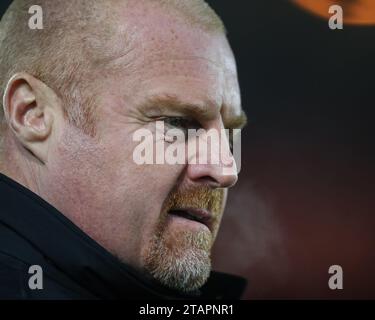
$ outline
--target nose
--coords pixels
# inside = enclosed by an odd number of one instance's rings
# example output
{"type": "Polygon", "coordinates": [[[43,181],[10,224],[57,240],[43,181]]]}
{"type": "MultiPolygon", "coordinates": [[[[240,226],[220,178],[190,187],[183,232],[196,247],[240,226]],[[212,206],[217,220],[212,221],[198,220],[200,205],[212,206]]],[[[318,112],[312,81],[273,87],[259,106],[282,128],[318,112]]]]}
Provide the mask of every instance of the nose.
{"type": "Polygon", "coordinates": [[[188,166],[187,173],[188,177],[192,182],[202,184],[208,185],[214,188],[229,188],[235,185],[238,179],[238,176],[235,170],[232,174],[223,174],[222,169],[218,166],[214,167],[213,165],[190,164],[188,166]]]}
{"type": "Polygon", "coordinates": [[[196,143],[197,152],[195,153],[194,158],[190,157],[187,169],[187,175],[191,182],[209,185],[214,188],[229,188],[235,185],[238,179],[238,176],[236,163],[230,149],[229,142],[225,134],[221,134],[222,130],[217,130],[219,139],[211,138],[210,139],[200,137],[196,143]],[[205,151],[204,148],[208,148],[205,151]]]}

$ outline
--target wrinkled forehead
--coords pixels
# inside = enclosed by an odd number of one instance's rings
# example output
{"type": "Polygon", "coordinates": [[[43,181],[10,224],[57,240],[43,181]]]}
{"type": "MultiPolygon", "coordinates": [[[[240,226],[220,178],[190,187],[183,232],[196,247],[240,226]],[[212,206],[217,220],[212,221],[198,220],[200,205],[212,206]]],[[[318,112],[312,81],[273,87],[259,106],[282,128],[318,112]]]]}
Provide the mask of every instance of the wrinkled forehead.
{"type": "Polygon", "coordinates": [[[162,8],[157,6],[145,5],[134,3],[131,7],[127,7],[123,11],[119,13],[119,27],[126,31],[128,39],[125,39],[132,43],[132,47],[137,51],[137,58],[143,58],[142,62],[165,60],[191,59],[195,58],[206,59],[206,66],[209,61],[212,65],[206,67],[224,69],[228,72],[236,73],[236,68],[233,55],[227,40],[222,31],[208,31],[196,23],[191,22],[191,18],[185,17],[183,13],[178,14],[172,9],[162,8]]]}
{"type": "Polygon", "coordinates": [[[119,13],[119,28],[123,27],[131,43],[133,60],[131,69],[136,83],[134,90],[141,89],[140,83],[152,82],[154,79],[172,81],[177,85],[176,78],[183,79],[192,89],[194,85],[204,91],[213,91],[207,93],[211,96],[215,95],[219,98],[226,96],[234,102],[228,102],[240,106],[240,102],[236,64],[233,54],[225,34],[221,31],[208,31],[192,23],[182,15],[177,15],[167,10],[156,7],[146,8],[135,4],[133,8],[128,8],[119,13]]]}

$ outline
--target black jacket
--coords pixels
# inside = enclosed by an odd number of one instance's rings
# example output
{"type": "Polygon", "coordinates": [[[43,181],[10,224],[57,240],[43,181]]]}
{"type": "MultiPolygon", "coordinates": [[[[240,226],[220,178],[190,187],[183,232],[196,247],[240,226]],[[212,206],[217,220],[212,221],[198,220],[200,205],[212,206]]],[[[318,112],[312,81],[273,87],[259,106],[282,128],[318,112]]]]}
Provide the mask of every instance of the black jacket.
{"type": "Polygon", "coordinates": [[[32,192],[4,175],[0,174],[0,299],[221,299],[238,299],[244,290],[245,280],[241,278],[220,273],[212,272],[209,281],[201,290],[189,295],[184,295],[161,286],[154,281],[141,276],[130,267],[122,263],[77,227],[56,209],[32,192]],[[29,280],[35,273],[28,269],[33,265],[41,266],[43,273],[43,289],[30,289],[29,280]]]}

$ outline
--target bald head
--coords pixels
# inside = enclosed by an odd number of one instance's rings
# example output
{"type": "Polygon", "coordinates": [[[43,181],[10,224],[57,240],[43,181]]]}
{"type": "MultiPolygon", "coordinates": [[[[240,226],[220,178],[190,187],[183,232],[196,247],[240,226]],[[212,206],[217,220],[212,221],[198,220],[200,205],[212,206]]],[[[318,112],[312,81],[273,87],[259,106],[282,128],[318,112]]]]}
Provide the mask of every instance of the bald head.
{"type": "MultiPolygon", "coordinates": [[[[0,93],[2,97],[7,83],[12,76],[19,72],[25,72],[37,78],[54,90],[64,103],[64,113],[70,122],[90,134],[95,133],[95,113],[93,109],[95,102],[93,96],[87,93],[94,91],[97,84],[93,76],[97,70],[102,74],[113,71],[108,63],[119,56],[123,57],[132,51],[132,46],[135,45],[136,30],[147,24],[148,17],[156,12],[161,12],[171,18],[194,28],[199,28],[207,32],[224,32],[224,27],[220,19],[208,5],[202,0],[90,0],[69,0],[65,1],[49,0],[15,0],[2,18],[0,26],[0,93]],[[31,6],[37,4],[43,8],[43,30],[32,30],[27,26],[30,15],[28,11],[31,6]],[[136,13],[140,19],[131,19],[136,13]]],[[[0,120],[3,120],[3,108],[0,108],[0,120]]]]}
{"type": "MultiPolygon", "coordinates": [[[[54,206],[94,240],[122,261],[169,287],[184,291],[193,291],[205,284],[210,272],[210,251],[218,230],[226,197],[226,190],[237,182],[237,170],[227,173],[228,163],[234,163],[224,129],[243,124],[240,94],[235,58],[227,40],[222,22],[203,0],[38,0],[15,0],[2,20],[0,27],[0,78],[6,122],[1,166],[0,170],[16,180],[54,206]],[[159,137],[158,121],[163,121],[166,128],[186,132],[190,128],[203,128],[209,132],[216,131],[224,141],[217,144],[225,156],[225,163],[205,164],[206,160],[178,165],[161,164],[156,166],[140,165],[133,158],[138,147],[137,133],[146,132],[146,148],[157,152],[159,140],[166,149],[170,140],[159,137]],[[206,210],[213,222],[207,225],[168,214],[183,209],[206,210]],[[42,5],[44,18],[44,30],[32,30],[28,29],[29,7],[35,4],[42,5]],[[171,202],[175,208],[165,208],[171,202]]],[[[185,150],[190,149],[189,139],[178,139],[178,146],[185,150]]]]}

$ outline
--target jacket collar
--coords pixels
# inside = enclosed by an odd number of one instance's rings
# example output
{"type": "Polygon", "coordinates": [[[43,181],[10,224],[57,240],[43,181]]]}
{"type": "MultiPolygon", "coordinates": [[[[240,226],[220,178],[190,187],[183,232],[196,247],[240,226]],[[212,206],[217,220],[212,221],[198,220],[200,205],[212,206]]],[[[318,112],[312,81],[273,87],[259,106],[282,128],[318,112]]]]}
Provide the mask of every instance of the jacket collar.
{"type": "Polygon", "coordinates": [[[0,222],[9,226],[25,239],[45,257],[77,283],[99,298],[108,299],[126,298],[159,299],[211,299],[224,298],[239,299],[246,285],[246,281],[239,277],[216,272],[212,272],[208,281],[202,289],[190,295],[185,295],[162,286],[152,279],[147,279],[129,266],[121,262],[87,235],[55,208],[31,191],[4,175],[0,173],[0,193],[2,210],[0,212],[0,222]]]}

